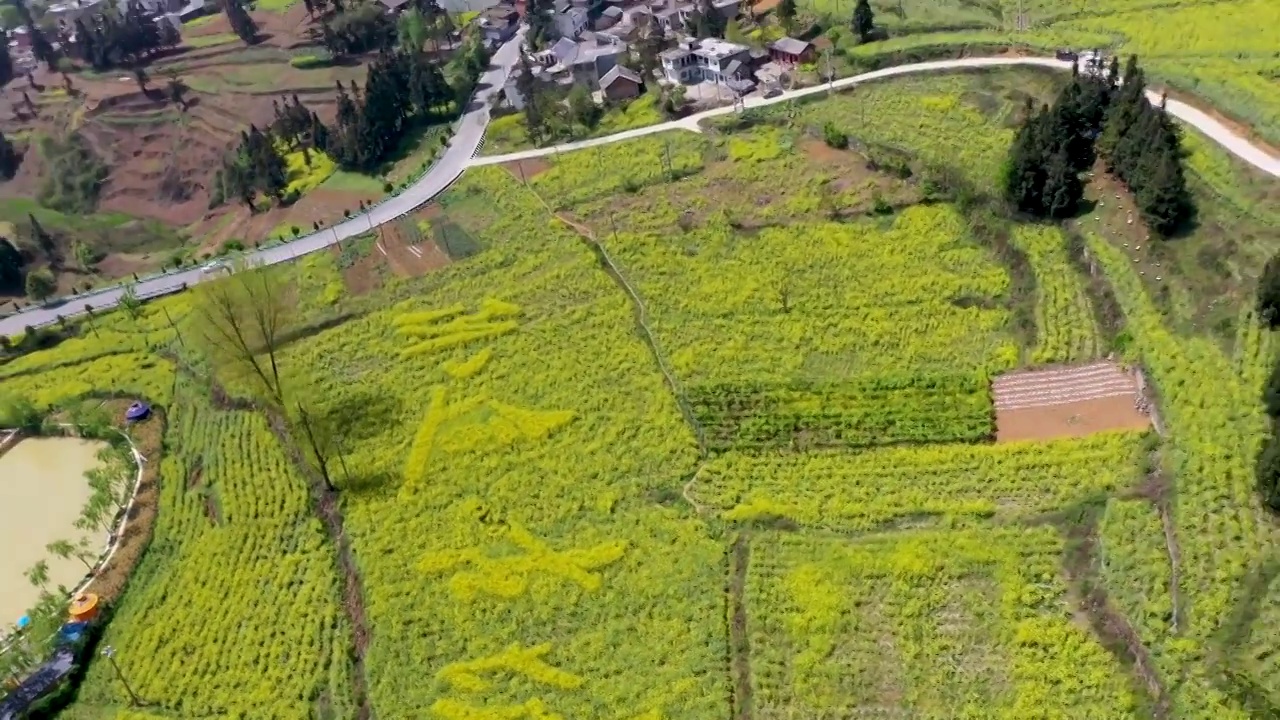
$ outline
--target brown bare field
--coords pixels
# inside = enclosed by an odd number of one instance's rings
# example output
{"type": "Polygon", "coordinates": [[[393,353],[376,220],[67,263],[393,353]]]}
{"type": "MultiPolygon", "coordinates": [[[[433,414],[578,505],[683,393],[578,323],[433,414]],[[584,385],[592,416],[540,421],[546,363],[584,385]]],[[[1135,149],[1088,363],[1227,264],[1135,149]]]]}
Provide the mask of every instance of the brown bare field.
{"type": "MultiPolygon", "coordinates": [[[[334,112],[334,83],[363,77],[364,70],[359,64],[301,71],[289,65],[290,56],[310,46],[305,8],[299,4],[283,14],[254,13],[265,40],[251,48],[233,36],[224,16],[195,28],[184,28],[184,44],[155,59],[146,69],[151,79],[146,92],[139,88],[131,72],[119,69],[102,73],[83,71],[70,74],[71,86],[67,89],[60,74],[41,69],[35,75],[35,87],[17,80],[0,92],[0,115],[7,133],[18,137],[79,130],[112,171],[101,193],[100,210],[159,220],[174,226],[187,226],[208,216],[209,195],[219,160],[250,122],[263,126],[273,118],[272,99],[295,94],[328,121],[334,112]],[[187,87],[187,110],[170,100],[165,89],[169,73],[176,74],[187,87]],[[33,103],[29,108],[23,98],[24,91],[33,103]]],[[[17,178],[0,188],[4,197],[31,197],[43,169],[36,153],[29,153],[17,178]]],[[[235,207],[217,211],[248,212],[235,207]]]]}
{"type": "Polygon", "coordinates": [[[1139,410],[1138,381],[1134,374],[1113,363],[1103,362],[1090,364],[1002,375],[991,382],[996,408],[996,442],[1067,437],[1078,437],[1104,430],[1148,428],[1152,420],[1139,410]]]}
{"type": "Polygon", "coordinates": [[[1150,418],[1138,412],[1131,397],[1112,397],[1100,399],[1080,401],[1061,405],[1001,411],[997,411],[997,442],[1011,442],[1023,440],[1038,440],[1067,437],[1079,437],[1107,430],[1144,429],[1150,426],[1150,418]]]}
{"type": "Polygon", "coordinates": [[[534,178],[539,174],[547,170],[551,167],[551,163],[543,158],[530,158],[528,159],[511,161],[503,164],[503,167],[509,171],[515,178],[526,180],[534,178]]]}
{"type": "Polygon", "coordinates": [[[1144,429],[1150,426],[1150,418],[1139,409],[1138,385],[1134,375],[1108,361],[1081,366],[1006,374],[994,380],[992,389],[996,413],[997,442],[1085,436],[1099,431],[1128,429],[1144,429]]]}

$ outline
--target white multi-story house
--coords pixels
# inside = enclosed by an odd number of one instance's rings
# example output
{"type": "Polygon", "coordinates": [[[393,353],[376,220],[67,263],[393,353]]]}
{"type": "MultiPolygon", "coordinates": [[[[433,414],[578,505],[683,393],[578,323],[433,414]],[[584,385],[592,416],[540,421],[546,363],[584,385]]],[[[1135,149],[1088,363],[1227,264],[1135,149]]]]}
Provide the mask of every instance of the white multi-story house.
{"type": "Polygon", "coordinates": [[[586,8],[572,3],[568,0],[558,0],[555,5],[554,23],[559,35],[564,38],[576,38],[585,28],[588,22],[588,12],[586,8]]]}
{"type": "Polygon", "coordinates": [[[677,46],[664,51],[660,55],[665,79],[671,83],[688,84],[703,82],[726,82],[747,78],[750,74],[750,51],[748,47],[714,38],[700,40],[684,39],[677,46]]]}

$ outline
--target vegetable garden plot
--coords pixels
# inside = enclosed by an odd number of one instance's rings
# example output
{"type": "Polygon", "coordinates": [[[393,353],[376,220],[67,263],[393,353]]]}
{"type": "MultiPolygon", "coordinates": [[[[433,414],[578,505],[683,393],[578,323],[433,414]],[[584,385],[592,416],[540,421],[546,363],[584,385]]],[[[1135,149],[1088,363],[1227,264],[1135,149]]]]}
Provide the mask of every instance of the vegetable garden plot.
{"type": "Polygon", "coordinates": [[[842,447],[854,447],[905,442],[918,443],[984,440],[993,432],[991,401],[984,377],[972,375],[935,374],[906,376],[883,375],[831,384],[795,383],[784,387],[730,383],[693,387],[688,391],[695,415],[706,433],[708,447],[712,450],[786,448],[802,450],[842,447]]]}
{"type": "Polygon", "coordinates": [[[1082,366],[1012,373],[995,378],[992,383],[998,441],[1011,441],[1068,436],[1081,436],[1105,430],[1130,429],[1140,430],[1149,427],[1150,421],[1139,394],[1136,376],[1111,362],[1100,362],[1082,366]]]}
{"type": "Polygon", "coordinates": [[[1057,574],[1063,543],[1053,528],[920,532],[877,536],[854,542],[789,534],[756,536],[747,583],[755,716],[765,719],[879,717],[1017,719],[1044,717],[1093,719],[1133,717],[1135,703],[1121,667],[1089,634],[1073,623],[1063,602],[1064,588],[1057,574]]]}
{"type": "Polygon", "coordinates": [[[879,448],[853,453],[768,454],[728,453],[712,460],[701,471],[690,491],[699,503],[720,510],[725,518],[737,522],[784,519],[806,527],[843,532],[864,532],[892,522],[944,515],[954,519],[995,517],[1004,520],[1025,518],[1059,509],[1100,493],[1113,492],[1140,483],[1140,462],[1148,444],[1140,433],[1105,433],[1086,438],[1032,443],[879,448]]]}

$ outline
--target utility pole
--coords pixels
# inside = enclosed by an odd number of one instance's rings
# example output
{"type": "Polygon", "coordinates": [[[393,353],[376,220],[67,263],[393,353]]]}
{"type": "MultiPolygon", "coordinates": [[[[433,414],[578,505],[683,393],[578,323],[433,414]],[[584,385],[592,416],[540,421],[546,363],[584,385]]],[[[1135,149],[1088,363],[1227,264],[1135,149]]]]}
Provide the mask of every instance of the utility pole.
{"type": "Polygon", "coordinates": [[[162,305],[161,306],[162,311],[172,329],[174,330],[181,345],[185,348],[185,342],[180,332],[171,317],[166,307],[162,305]]]}
{"type": "Polygon", "coordinates": [[[113,668],[116,674],[129,695],[131,702],[131,707],[136,707],[142,704],[127,681],[118,664],[115,659],[115,648],[109,645],[104,647],[101,652],[102,656],[106,658],[113,668]]]}
{"type": "Polygon", "coordinates": [[[831,48],[826,48],[824,51],[824,55],[826,62],[826,69],[827,73],[829,96],[834,92],[834,72],[832,67],[831,52],[831,48]]]}

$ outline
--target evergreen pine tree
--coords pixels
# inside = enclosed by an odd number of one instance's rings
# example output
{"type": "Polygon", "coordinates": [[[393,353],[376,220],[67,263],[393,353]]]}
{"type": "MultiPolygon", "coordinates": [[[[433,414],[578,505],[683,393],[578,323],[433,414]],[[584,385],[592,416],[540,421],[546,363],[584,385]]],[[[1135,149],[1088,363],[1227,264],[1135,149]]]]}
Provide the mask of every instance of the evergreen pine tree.
{"type": "Polygon", "coordinates": [[[1064,146],[1050,156],[1046,170],[1045,182],[1042,197],[1042,213],[1050,218],[1059,219],[1070,217],[1075,213],[1083,196],[1083,186],[1068,150],[1064,146]]]}
{"type": "Polygon", "coordinates": [[[723,38],[727,28],[727,19],[714,5],[710,0],[698,0],[695,14],[696,20],[696,36],[702,38],[723,38]]]}
{"type": "Polygon", "coordinates": [[[1176,152],[1158,145],[1152,152],[1155,157],[1152,169],[1136,192],[1139,211],[1145,222],[1158,233],[1166,237],[1177,231],[1190,216],[1192,204],[1181,163],[1181,159],[1176,152]]]}
{"type": "Polygon", "coordinates": [[[542,89],[538,80],[533,76],[532,67],[527,57],[522,55],[520,59],[515,82],[517,92],[524,101],[523,109],[527,136],[536,145],[540,145],[544,137],[545,129],[545,118],[542,111],[542,89]]]}
{"type": "Polygon", "coordinates": [[[854,10],[852,21],[852,29],[858,36],[861,42],[865,42],[869,41],[874,30],[874,13],[870,5],[868,0],[858,0],[854,10]]]}
{"type": "Polygon", "coordinates": [[[531,47],[535,50],[545,49],[555,39],[557,34],[553,19],[554,7],[554,0],[528,0],[526,14],[526,21],[528,25],[527,39],[531,47]]]}
{"type": "Polygon", "coordinates": [[[6,33],[0,30],[0,46],[0,87],[2,87],[12,80],[14,75],[14,70],[11,55],[10,57],[8,46],[8,38],[6,33]]]}
{"type": "Polygon", "coordinates": [[[1267,443],[1256,462],[1255,473],[1257,488],[1263,503],[1274,511],[1280,511],[1280,439],[1273,435],[1267,443]]]}
{"type": "MultiPolygon", "coordinates": [[[[1272,330],[1280,326],[1280,253],[1270,257],[1264,266],[1259,282],[1257,292],[1257,312],[1263,323],[1272,330]]],[[[1280,363],[1275,369],[1280,372],[1280,363]]],[[[1272,412],[1274,416],[1280,412],[1272,412]]],[[[1279,382],[1272,385],[1280,385],[1279,382]]]]}
{"type": "Polygon", "coordinates": [[[776,15],[783,28],[790,32],[793,23],[797,14],[796,0],[781,0],[775,10],[776,15]]]}
{"type": "Polygon", "coordinates": [[[7,180],[12,178],[16,173],[21,162],[21,157],[12,144],[1,132],[0,135],[0,180],[7,180]]]}
{"type": "Polygon", "coordinates": [[[23,282],[23,268],[24,262],[21,255],[8,238],[0,237],[0,288],[11,294],[22,292],[24,287],[23,282]]]}
{"type": "Polygon", "coordinates": [[[224,10],[232,29],[241,40],[247,44],[255,44],[258,39],[258,27],[243,5],[241,5],[240,0],[225,0],[224,10]]]}
{"type": "Polygon", "coordinates": [[[1046,121],[1045,113],[1036,113],[1032,102],[1029,98],[1025,105],[1022,124],[1019,129],[1004,168],[1002,184],[1005,198],[1009,204],[1023,212],[1040,214],[1044,206],[1043,191],[1046,177],[1044,128],[1046,121]]]}

